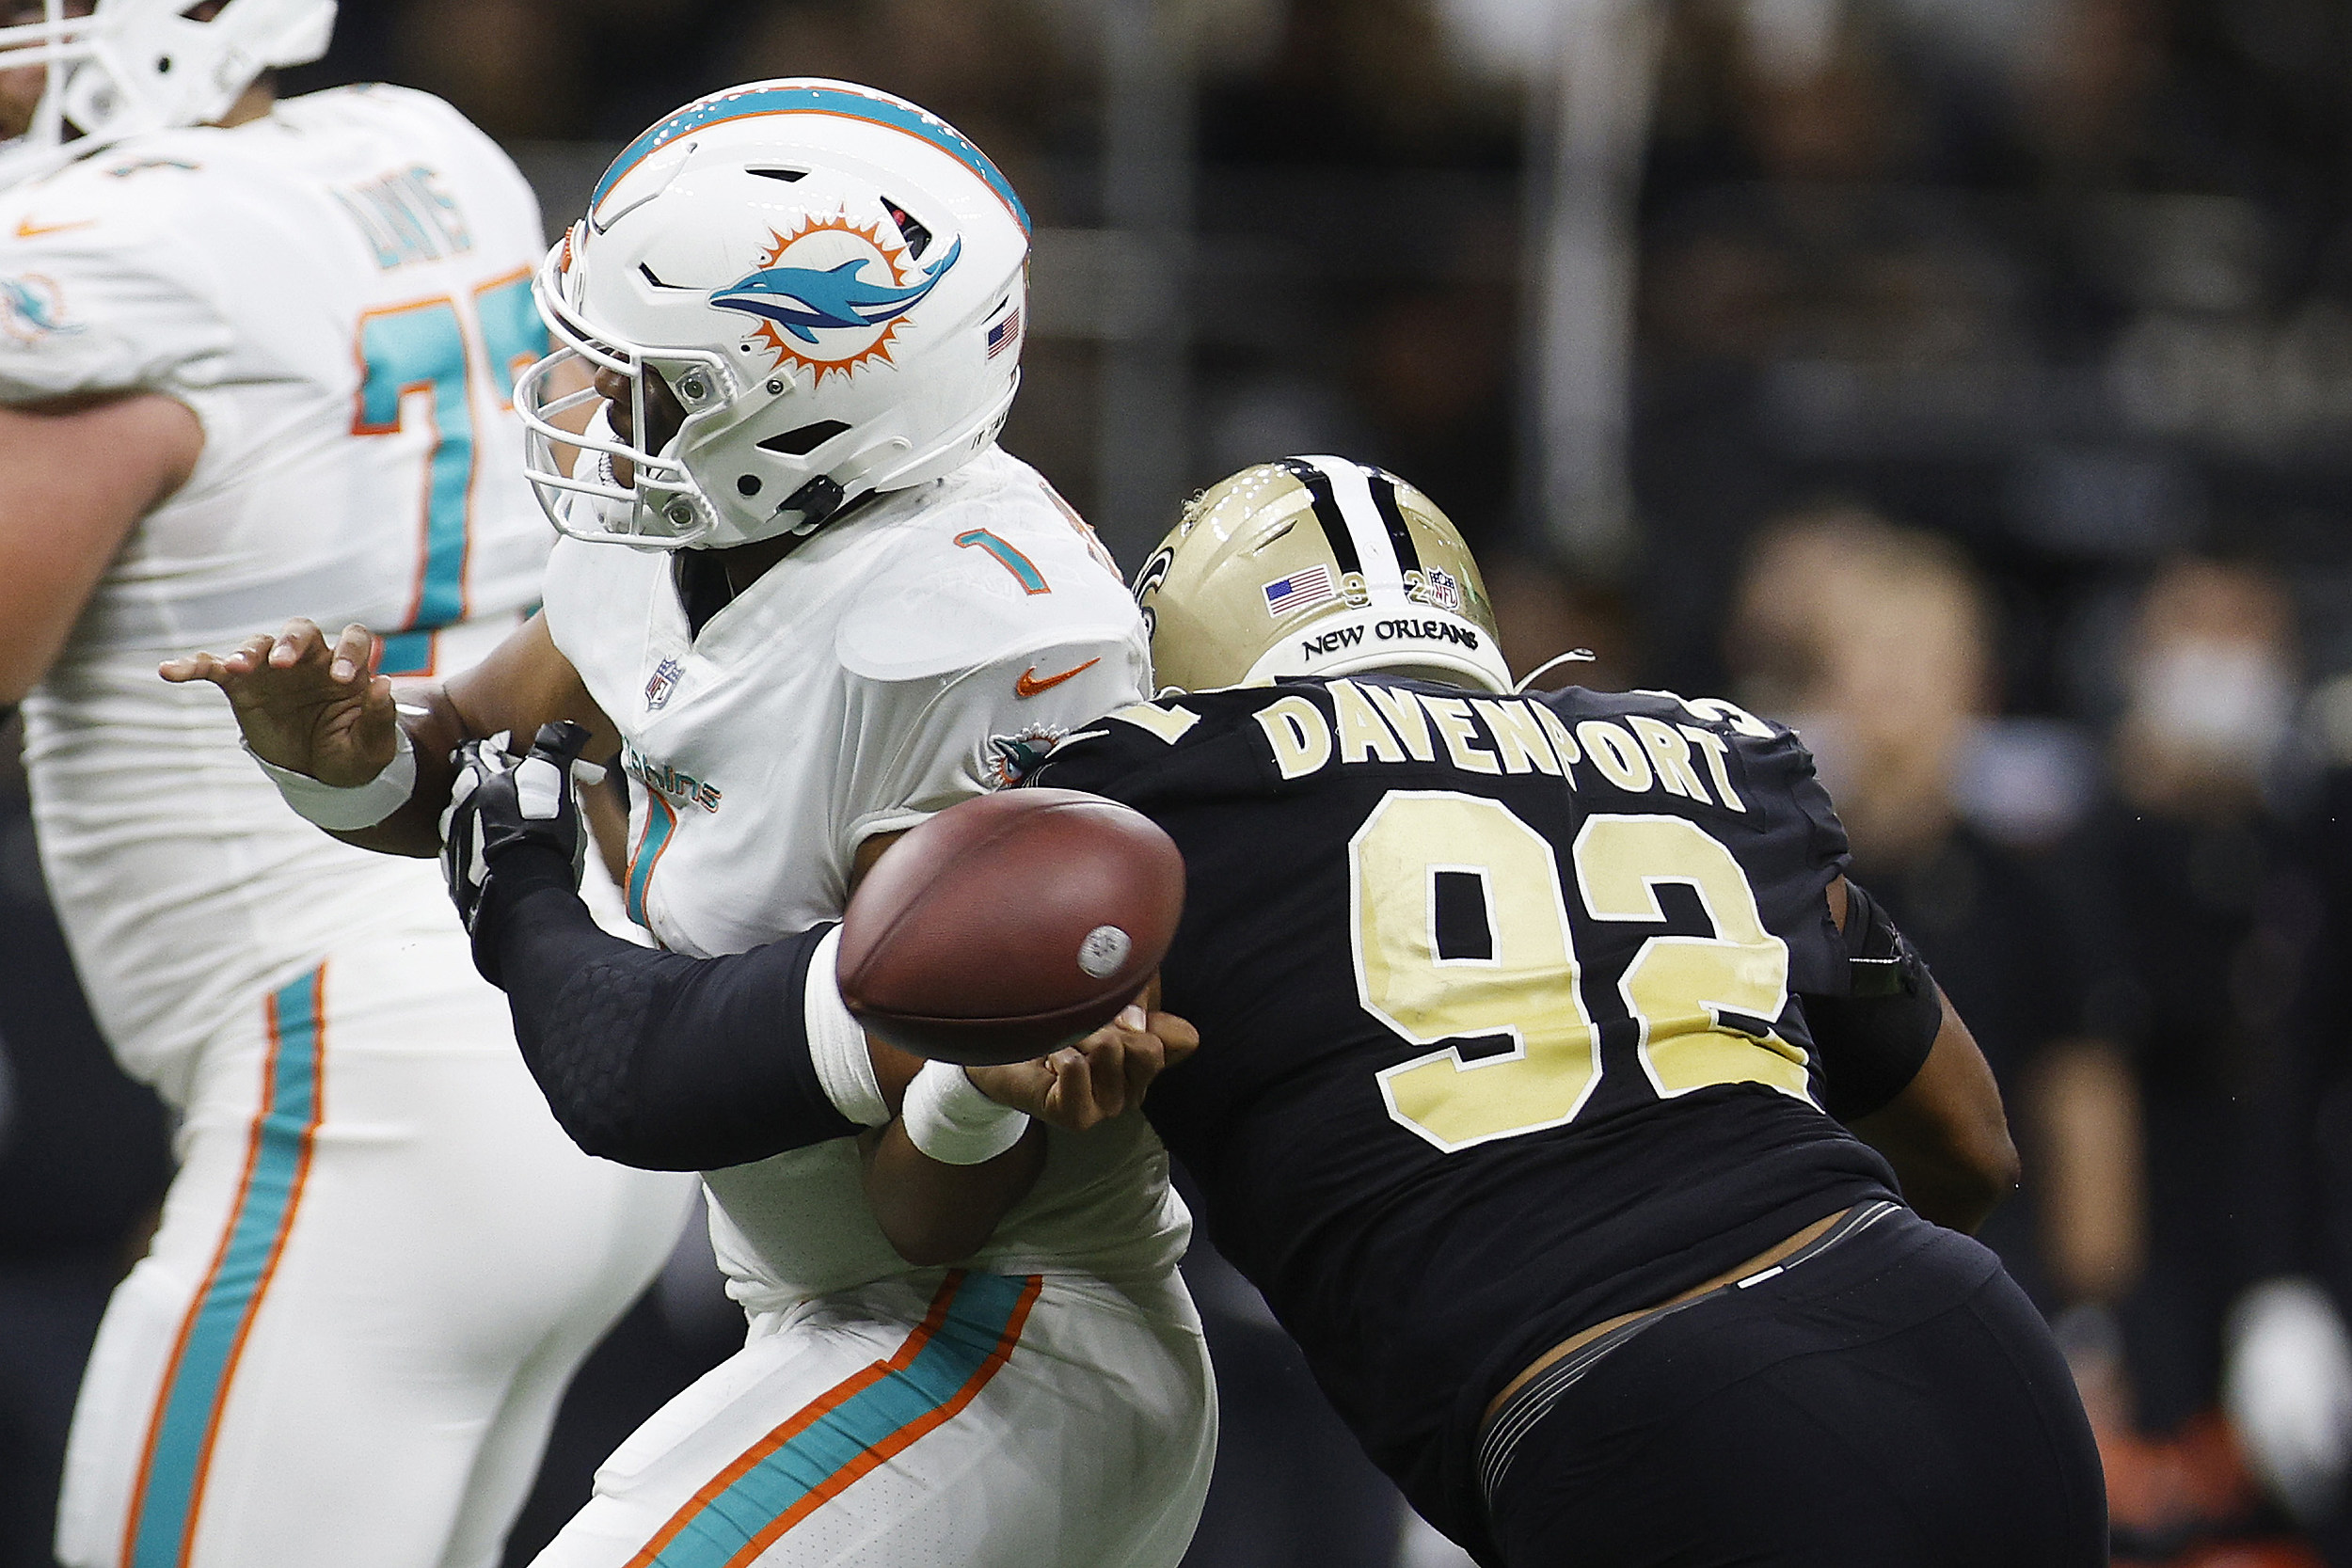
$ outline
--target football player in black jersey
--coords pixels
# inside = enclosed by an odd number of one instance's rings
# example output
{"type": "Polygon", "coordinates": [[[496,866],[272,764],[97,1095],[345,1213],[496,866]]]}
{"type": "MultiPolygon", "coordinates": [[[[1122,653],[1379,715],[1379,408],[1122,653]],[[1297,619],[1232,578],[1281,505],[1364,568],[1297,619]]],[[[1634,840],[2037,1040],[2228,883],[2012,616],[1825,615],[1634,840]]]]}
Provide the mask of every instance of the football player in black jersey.
{"type": "MultiPolygon", "coordinates": [[[[2106,1561],[2105,1502],[2095,1447],[2065,1365],[2038,1315],[1968,1229],[2014,1184],[2015,1161],[1991,1077],[1962,1022],[1866,892],[1844,879],[1845,836],[1797,736],[1724,703],[1655,692],[1515,694],[1475,566],[1441,513],[1393,476],[1337,458],[1308,458],[1249,468],[1200,497],[1137,578],[1163,690],[1057,745],[1037,781],[1109,795],[1152,815],[1185,853],[1188,908],[1160,977],[1160,1004],[1199,1027],[1200,1053],[1157,1081],[1144,1110],[1202,1192],[1210,1235],[1265,1295],[1344,1419],[1425,1517],[1487,1564],[1551,1565],[2080,1565],[2106,1561]]],[[[660,996],[626,1045],[640,1062],[801,1012],[804,942],[660,996]],[[711,1000],[768,990],[759,1006],[711,1000]]],[[[500,899],[501,877],[557,874],[493,843],[475,941],[496,961],[567,962],[605,939],[554,900],[500,899]]],[[[768,1039],[713,1061],[695,1092],[729,1113],[796,1091],[742,1078],[807,1046],[768,1039]]],[[[522,1035],[615,1028],[612,1017],[548,1018],[565,986],[513,988],[522,1035]]],[[[693,963],[596,947],[596,963],[693,963]]]]}
{"type": "Polygon", "coordinates": [[[1847,842],[1798,736],[1725,703],[1656,692],[1514,695],[1475,566],[1441,514],[1391,474],[1316,457],[1249,468],[1198,499],[1137,578],[1163,693],[1063,742],[1037,782],[1111,796],[1150,814],[1185,853],[1188,908],[1162,973],[1162,1004],[1199,1028],[1200,1053],[1156,1085],[1145,1112],[1196,1180],[1216,1244],[1263,1292],[1345,1420],[1426,1517],[1485,1559],[1510,1564],[2071,1564],[2105,1561],[2105,1498],[2089,1426],[2049,1333],[1990,1253],[1943,1224],[1970,1229],[2013,1184],[2016,1166],[1991,1077],[1961,1022],[1865,892],[1842,879],[1847,842]]]}

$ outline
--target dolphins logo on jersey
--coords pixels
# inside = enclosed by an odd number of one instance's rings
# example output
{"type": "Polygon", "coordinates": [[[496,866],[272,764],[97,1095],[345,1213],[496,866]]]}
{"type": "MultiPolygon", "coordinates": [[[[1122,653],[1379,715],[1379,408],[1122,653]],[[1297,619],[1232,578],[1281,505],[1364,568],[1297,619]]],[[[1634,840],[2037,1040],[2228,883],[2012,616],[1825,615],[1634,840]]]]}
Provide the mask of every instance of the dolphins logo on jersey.
{"type": "Polygon", "coordinates": [[[1068,736],[1065,727],[1042,722],[1028,725],[1012,735],[990,735],[980,750],[980,777],[991,789],[1013,788],[1042,764],[1053,748],[1068,736]]]}
{"type": "Polygon", "coordinates": [[[65,322],[62,292],[53,280],[38,273],[0,277],[0,329],[21,341],[31,342],[52,336],[81,331],[81,325],[65,322]]]}
{"type": "Polygon", "coordinates": [[[930,293],[961,256],[961,239],[954,240],[939,259],[918,272],[906,264],[908,247],[884,242],[879,225],[859,225],[843,214],[809,218],[789,236],[774,232],[757,268],[709,295],[710,305],[757,319],[756,338],[775,352],[777,368],[788,360],[815,371],[819,380],[829,373],[850,374],[871,359],[890,363],[889,346],[908,314],[930,293]]]}

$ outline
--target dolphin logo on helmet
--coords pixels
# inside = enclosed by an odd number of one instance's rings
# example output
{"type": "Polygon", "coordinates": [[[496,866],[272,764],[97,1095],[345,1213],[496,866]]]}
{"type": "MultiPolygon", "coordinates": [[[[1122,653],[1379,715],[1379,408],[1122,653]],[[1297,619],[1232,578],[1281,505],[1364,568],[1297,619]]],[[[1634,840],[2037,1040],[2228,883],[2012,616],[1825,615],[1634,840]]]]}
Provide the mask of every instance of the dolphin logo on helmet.
{"type": "Polygon", "coordinates": [[[819,529],[865,498],[937,480],[990,450],[1019,382],[1017,334],[992,358],[989,339],[1026,303],[1027,217],[1002,175],[965,137],[918,105],[858,84],[798,77],[748,84],[697,100],[659,121],[614,160],[581,218],[549,252],[532,290],[559,348],[517,379],[515,406],[527,430],[526,471],[556,528],[571,537],[653,549],[726,546],[819,529]],[[602,401],[567,365],[626,383],[632,435],[551,417],[602,401]],[[679,403],[683,417],[653,445],[647,389],[657,376],[679,403]],[[634,470],[627,485],[602,458],[634,470]]]}
{"type": "Polygon", "coordinates": [[[740,311],[771,322],[806,343],[816,344],[815,328],[873,328],[908,313],[930,293],[961,254],[960,237],[937,262],[926,269],[919,281],[901,288],[870,283],[858,276],[871,258],[854,258],[828,270],[784,266],[765,266],[711,293],[709,302],[716,308],[740,311]]]}

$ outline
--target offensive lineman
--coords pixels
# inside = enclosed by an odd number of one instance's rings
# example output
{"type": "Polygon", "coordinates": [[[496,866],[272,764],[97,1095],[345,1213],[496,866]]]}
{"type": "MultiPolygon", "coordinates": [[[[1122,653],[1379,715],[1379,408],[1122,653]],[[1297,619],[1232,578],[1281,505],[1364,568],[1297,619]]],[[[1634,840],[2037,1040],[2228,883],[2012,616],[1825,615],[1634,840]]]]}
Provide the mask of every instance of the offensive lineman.
{"type": "MultiPolygon", "coordinates": [[[[1448,1535],[1505,1568],[1869,1568],[1938,1562],[2075,1568],[2106,1560],[2103,1489],[2090,1433],[2056,1344],[1990,1253],[1921,1215],[1969,1227],[2014,1183],[2014,1160],[1988,1069],[1915,955],[1842,868],[1845,838],[1796,736],[1725,704],[1656,693],[1513,695],[1474,564],[1437,509],[1391,476],[1337,458],[1301,458],[1245,470],[1198,499],[1137,579],[1164,691],[1067,738],[1034,777],[1121,799],[1158,820],[1186,855],[1188,910],[1162,973],[1164,1003],[1199,1024],[1201,1050],[1155,1086],[1145,1112],[1205,1192],[1212,1235],[1262,1290],[1368,1449],[1448,1535]]],[[[531,819],[512,790],[483,792],[475,835],[491,867],[474,927],[477,953],[537,982],[509,989],[523,1035],[611,1036],[628,1059],[691,1069],[667,1101],[710,1114],[761,1083],[725,1063],[744,1020],[821,1003],[833,987],[804,961],[822,927],[696,973],[649,971],[565,896],[571,840],[531,819]],[[590,1018],[565,974],[639,974],[643,1010],[590,1018]]]]}
{"type": "Polygon", "coordinates": [[[541,235],[532,196],[502,153],[442,103],[401,88],[356,87],[275,103],[265,68],[316,58],[333,25],[332,0],[240,0],[193,7],[49,1],[0,31],[0,126],[19,137],[0,159],[0,705],[21,700],[42,863],[93,1006],[121,1062],[180,1110],[179,1169],[150,1252],[115,1293],[86,1374],[71,1440],[56,1549],[72,1568],[482,1568],[496,1562],[570,1373],[663,1261],[691,1199],[691,1184],[587,1158],[563,1138],[517,1062],[499,996],[477,980],[427,869],[351,851],[297,822],[246,757],[218,704],[153,678],[163,653],[299,613],[365,618],[387,628],[385,668],[456,670],[499,641],[536,595],[548,535],[519,475],[512,378],[546,348],[528,291],[541,235]]]}
{"type": "MultiPolygon", "coordinates": [[[[540,309],[567,345],[517,385],[533,472],[560,530],[541,615],[471,672],[401,694],[370,673],[365,627],[327,642],[311,625],[167,666],[169,678],[222,685],[256,754],[315,782],[353,842],[395,853],[434,854],[462,741],[568,719],[622,759],[634,797],[628,906],[675,955],[730,954],[839,913],[853,879],[897,833],[957,800],[1005,784],[1079,720],[1141,695],[1149,661],[1141,623],[1113,563],[1041,477],[993,445],[1018,381],[1028,218],[1002,174],[962,135],[913,104],[849,83],[758,82],[687,104],[625,149],[539,275],[540,309]],[[566,362],[592,365],[603,404],[583,436],[547,422],[581,404],[546,389],[566,362]],[[589,456],[567,471],[555,448],[574,439],[589,456]]],[[[607,1461],[593,1501],[540,1560],[554,1568],[651,1562],[938,1560],[984,1568],[1152,1568],[1180,1559],[1203,1498],[1214,1442],[1213,1391],[1196,1317],[1173,1271],[1190,1227],[1156,1142],[1136,1117],[1054,1141],[1035,1188],[961,1269],[909,1269],[870,1211],[856,1132],[893,1121],[897,1100],[836,1004],[796,1065],[814,1117],[777,1124],[749,1096],[707,1127],[648,1143],[628,1135],[642,1081],[566,1053],[564,1036],[525,1042],[543,1076],[590,1101],[586,1140],[625,1158],[704,1168],[718,1256],[753,1323],[747,1349],[676,1399],[607,1461]]],[[[1018,1156],[1021,1135],[958,1074],[926,1068],[908,1087],[902,1128],[920,1153],[983,1167],[1018,1156]]]]}

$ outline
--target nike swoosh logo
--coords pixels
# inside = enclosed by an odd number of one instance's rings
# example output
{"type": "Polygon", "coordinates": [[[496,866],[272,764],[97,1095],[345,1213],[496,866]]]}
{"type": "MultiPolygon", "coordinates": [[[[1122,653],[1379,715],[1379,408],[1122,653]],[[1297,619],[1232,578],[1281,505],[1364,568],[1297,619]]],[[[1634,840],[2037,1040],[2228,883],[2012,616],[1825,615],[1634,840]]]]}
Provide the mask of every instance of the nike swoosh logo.
{"type": "Polygon", "coordinates": [[[1100,662],[1100,656],[1075,667],[1041,679],[1036,677],[1035,666],[1029,666],[1016,681],[1015,689],[1017,697],[1025,699],[1035,696],[1077,675],[1100,662]]]}
{"type": "Polygon", "coordinates": [[[94,225],[98,220],[92,219],[53,224],[38,224],[27,215],[21,217],[15,230],[16,236],[22,239],[27,239],[44,234],[72,230],[94,225]]]}

